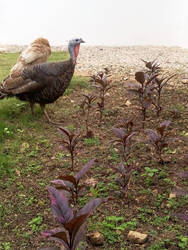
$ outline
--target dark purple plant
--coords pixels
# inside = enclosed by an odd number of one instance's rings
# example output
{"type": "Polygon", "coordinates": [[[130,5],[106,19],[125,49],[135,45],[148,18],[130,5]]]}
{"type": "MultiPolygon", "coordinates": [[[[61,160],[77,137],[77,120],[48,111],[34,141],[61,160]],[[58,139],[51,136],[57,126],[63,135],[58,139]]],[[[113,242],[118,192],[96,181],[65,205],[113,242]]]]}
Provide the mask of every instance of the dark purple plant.
{"type": "Polygon", "coordinates": [[[68,150],[71,156],[71,168],[73,172],[74,168],[74,163],[75,149],[78,143],[79,139],[79,134],[77,134],[70,132],[67,128],[59,127],[58,129],[60,132],[62,134],[68,138],[61,141],[62,142],[64,147],[68,150]]]}
{"type": "Polygon", "coordinates": [[[160,114],[162,109],[161,102],[161,96],[163,88],[168,82],[171,79],[175,76],[175,74],[168,77],[164,77],[162,78],[156,77],[155,80],[156,85],[155,89],[157,93],[156,103],[155,107],[156,105],[157,111],[157,116],[159,117],[160,114]]]}
{"type": "Polygon", "coordinates": [[[49,186],[48,189],[50,196],[51,204],[51,208],[53,213],[57,220],[63,227],[64,228],[56,228],[51,230],[47,232],[42,232],[43,236],[50,239],[50,240],[54,240],[60,243],[65,249],[69,250],[73,250],[77,249],[78,246],[84,235],[84,225],[87,219],[93,212],[104,200],[99,198],[90,201],[81,209],[78,212],[74,213],[72,208],[69,203],[67,199],[63,194],[63,193],[59,191],[53,187],[49,186]]]}
{"type": "Polygon", "coordinates": [[[75,206],[78,202],[78,198],[80,190],[84,187],[84,185],[80,185],[80,180],[92,166],[94,163],[94,159],[93,159],[88,162],[88,163],[84,165],[80,171],[74,176],[70,175],[63,176],[63,175],[58,177],[58,179],[56,180],[51,181],[51,183],[58,185],[58,189],[60,189],[68,191],[71,195],[73,202],[75,206]]]}
{"type": "Polygon", "coordinates": [[[81,105],[81,106],[85,114],[85,105],[87,110],[85,122],[86,128],[86,136],[88,137],[92,137],[92,133],[93,135],[92,131],[89,130],[89,118],[93,102],[96,100],[96,96],[92,95],[88,95],[84,94],[83,93],[84,99],[81,105]]]}
{"type": "Polygon", "coordinates": [[[146,70],[145,74],[148,79],[152,77],[153,76],[155,76],[153,80],[152,81],[153,84],[154,82],[156,94],[156,101],[152,103],[155,105],[155,106],[157,110],[157,116],[159,117],[160,114],[162,109],[161,102],[161,96],[163,88],[168,82],[171,78],[172,78],[177,74],[172,75],[168,77],[163,76],[159,77],[159,76],[162,72],[162,70],[160,66],[161,65],[156,62],[156,59],[152,61],[151,62],[142,60],[145,64],[146,68],[147,66],[147,72],[146,70]]]}
{"type": "Polygon", "coordinates": [[[187,215],[183,213],[177,213],[173,215],[175,215],[175,216],[182,220],[183,220],[188,223],[188,215],[187,215]]]}
{"type": "Polygon", "coordinates": [[[154,80],[156,76],[155,74],[150,77],[146,77],[144,72],[136,72],[135,77],[135,78],[139,84],[139,86],[137,85],[134,86],[134,91],[138,94],[139,100],[141,106],[143,125],[143,129],[145,125],[146,116],[146,112],[149,107],[153,104],[154,104],[154,98],[153,91],[155,87],[154,84],[153,80],[154,80]]]}
{"type": "Polygon", "coordinates": [[[124,128],[125,129],[127,134],[131,134],[132,133],[134,124],[133,119],[128,119],[122,118],[120,124],[120,126],[124,128]]]}
{"type": "Polygon", "coordinates": [[[110,75],[108,70],[106,67],[104,72],[98,72],[97,75],[92,75],[90,81],[95,84],[92,85],[97,88],[99,91],[99,102],[97,102],[98,108],[98,110],[100,114],[99,121],[100,126],[102,121],[103,115],[103,114],[105,106],[105,96],[108,91],[114,86],[110,85],[111,81],[112,80],[108,79],[111,75],[110,75]]]}
{"type": "Polygon", "coordinates": [[[128,190],[131,176],[131,174],[133,170],[133,166],[126,166],[122,163],[120,163],[117,168],[113,168],[121,175],[120,178],[117,179],[117,181],[120,185],[122,189],[123,190],[121,190],[123,194],[126,194],[128,190]]]}
{"type": "Polygon", "coordinates": [[[177,173],[178,176],[182,178],[188,178],[188,171],[185,171],[177,173]]]}
{"type": "Polygon", "coordinates": [[[167,127],[169,126],[171,122],[169,121],[163,121],[160,125],[156,130],[151,129],[147,129],[145,130],[147,135],[149,138],[149,142],[155,149],[156,153],[158,156],[161,164],[164,164],[164,161],[162,157],[163,150],[167,147],[168,147],[169,143],[169,141],[173,138],[169,138],[169,132],[166,132],[167,127]]]}
{"type": "Polygon", "coordinates": [[[161,72],[161,68],[159,63],[155,61],[157,60],[156,59],[152,61],[146,61],[142,59],[141,59],[145,64],[145,65],[148,70],[145,72],[150,75],[153,74],[159,74],[161,72]]]}
{"type": "Polygon", "coordinates": [[[113,142],[114,142],[121,145],[122,149],[122,156],[123,160],[127,162],[130,154],[131,141],[132,135],[133,137],[136,133],[137,132],[128,133],[128,134],[123,130],[125,129],[119,128],[114,128],[113,130],[118,138],[118,139],[113,140],[113,142]]]}

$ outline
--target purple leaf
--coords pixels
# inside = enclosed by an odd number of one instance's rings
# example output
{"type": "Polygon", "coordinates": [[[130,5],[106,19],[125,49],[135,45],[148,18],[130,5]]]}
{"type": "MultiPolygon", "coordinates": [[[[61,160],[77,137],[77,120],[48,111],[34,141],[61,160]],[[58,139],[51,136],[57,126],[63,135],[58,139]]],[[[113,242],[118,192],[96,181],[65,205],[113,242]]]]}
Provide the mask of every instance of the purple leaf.
{"type": "Polygon", "coordinates": [[[136,132],[134,132],[130,134],[126,139],[126,141],[129,141],[132,137],[132,136],[136,135],[136,132]]]}
{"type": "Polygon", "coordinates": [[[125,134],[123,129],[119,128],[115,128],[113,129],[117,136],[121,139],[123,138],[125,134]]]}
{"type": "Polygon", "coordinates": [[[123,163],[121,163],[118,165],[118,169],[120,173],[124,175],[125,173],[126,175],[126,171],[124,166],[123,163]]]}
{"type": "Polygon", "coordinates": [[[70,249],[68,245],[67,235],[66,235],[65,231],[62,230],[64,229],[56,228],[54,229],[53,229],[47,232],[43,232],[41,233],[43,237],[48,238],[50,238],[50,240],[53,240],[58,242],[64,246],[65,248],[65,249],[69,250],[70,249]]]}
{"type": "Polygon", "coordinates": [[[158,135],[154,130],[150,129],[147,129],[145,130],[147,134],[151,141],[155,143],[156,142],[160,139],[158,135]]]}
{"type": "Polygon", "coordinates": [[[153,101],[149,98],[147,99],[145,99],[143,103],[143,107],[146,109],[147,109],[151,106],[152,102],[153,101]]]}
{"type": "Polygon", "coordinates": [[[88,215],[92,214],[96,207],[97,208],[104,200],[105,199],[97,198],[95,199],[94,199],[90,201],[81,209],[77,212],[76,216],[79,216],[85,214],[90,214],[88,215]]]}
{"type": "Polygon", "coordinates": [[[188,190],[180,189],[175,189],[177,190],[173,190],[172,193],[176,194],[176,196],[180,196],[187,195],[188,194],[188,190]]]}
{"type": "Polygon", "coordinates": [[[80,179],[81,178],[85,175],[85,174],[91,167],[94,163],[95,160],[93,159],[91,160],[85,165],[83,167],[75,176],[75,177],[77,184],[80,179]]]}
{"type": "Polygon", "coordinates": [[[188,178],[188,171],[182,171],[184,172],[177,173],[177,175],[183,178],[188,178]]]}
{"type": "Polygon", "coordinates": [[[181,213],[178,213],[174,214],[174,215],[181,219],[186,221],[188,224],[188,215],[181,213]]]}
{"type": "Polygon", "coordinates": [[[165,127],[165,128],[169,126],[171,123],[171,121],[167,120],[163,121],[160,125],[160,127],[165,127]]]}
{"type": "Polygon", "coordinates": [[[71,208],[67,199],[62,193],[53,187],[49,186],[48,185],[48,190],[50,195],[51,203],[51,208],[53,213],[57,219],[59,223],[64,224],[69,221],[73,218],[73,213],[72,208],[71,208]]]}
{"type": "Polygon", "coordinates": [[[69,234],[71,234],[74,232],[72,231],[77,231],[83,224],[89,215],[90,214],[82,214],[82,215],[75,217],[70,221],[68,223],[64,224],[65,229],[68,230],[69,234]]]}
{"type": "Polygon", "coordinates": [[[135,77],[136,80],[143,85],[145,81],[145,76],[143,72],[136,72],[135,77]]]}
{"type": "Polygon", "coordinates": [[[59,185],[66,187],[66,185],[64,181],[59,179],[55,180],[49,181],[54,184],[59,185]]]}
{"type": "Polygon", "coordinates": [[[77,182],[74,176],[68,175],[66,176],[59,176],[58,179],[63,180],[69,182],[70,182],[74,185],[78,184],[77,183],[77,182]]]}
{"type": "Polygon", "coordinates": [[[59,127],[58,130],[59,130],[61,134],[66,135],[67,135],[68,138],[70,135],[70,131],[68,129],[61,127],[59,127]]]}
{"type": "Polygon", "coordinates": [[[83,238],[84,233],[83,229],[84,227],[84,223],[78,230],[76,234],[75,233],[74,237],[72,241],[73,249],[76,249],[79,243],[83,238]]]}

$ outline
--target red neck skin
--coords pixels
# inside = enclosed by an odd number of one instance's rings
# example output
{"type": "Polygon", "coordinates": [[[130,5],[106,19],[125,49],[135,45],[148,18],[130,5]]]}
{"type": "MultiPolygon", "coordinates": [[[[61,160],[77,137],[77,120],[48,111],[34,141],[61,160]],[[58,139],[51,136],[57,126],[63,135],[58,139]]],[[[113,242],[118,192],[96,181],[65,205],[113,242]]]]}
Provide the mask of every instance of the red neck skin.
{"type": "Polygon", "coordinates": [[[75,62],[77,58],[79,52],[80,44],[76,44],[78,45],[75,45],[74,50],[75,62]]]}

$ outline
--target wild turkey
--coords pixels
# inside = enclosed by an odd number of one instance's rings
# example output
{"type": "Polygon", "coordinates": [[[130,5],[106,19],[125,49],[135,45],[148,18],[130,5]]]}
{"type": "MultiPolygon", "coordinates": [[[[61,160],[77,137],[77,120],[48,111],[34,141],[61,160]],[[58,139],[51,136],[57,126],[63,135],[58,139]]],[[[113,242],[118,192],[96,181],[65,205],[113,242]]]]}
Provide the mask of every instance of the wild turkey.
{"type": "Polygon", "coordinates": [[[13,78],[15,74],[18,76],[18,74],[22,72],[23,68],[36,64],[46,62],[47,59],[51,53],[51,50],[50,45],[47,39],[43,38],[39,38],[35,40],[24,50],[23,50],[17,61],[17,62],[12,68],[10,72],[10,74],[13,78]]]}
{"type": "Polygon", "coordinates": [[[51,121],[45,108],[45,105],[51,103],[55,102],[60,96],[62,96],[66,89],[68,87],[74,73],[75,66],[77,57],[79,52],[80,44],[85,42],[80,38],[78,39],[73,39],[69,41],[68,48],[70,56],[70,60],[59,62],[41,63],[29,67],[25,67],[21,75],[15,78],[6,78],[3,82],[0,87],[0,98],[16,96],[18,98],[23,101],[28,101],[30,104],[32,112],[33,114],[33,107],[35,103],[39,103],[48,121],[54,124],[58,123],[51,121]]]}

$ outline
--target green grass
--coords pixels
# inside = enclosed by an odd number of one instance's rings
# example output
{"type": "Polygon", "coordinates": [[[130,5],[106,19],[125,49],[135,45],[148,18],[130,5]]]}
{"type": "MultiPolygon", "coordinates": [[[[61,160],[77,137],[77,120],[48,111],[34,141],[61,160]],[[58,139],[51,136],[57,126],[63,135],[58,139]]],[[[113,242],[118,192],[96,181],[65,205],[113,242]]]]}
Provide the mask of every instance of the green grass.
{"type": "MultiPolygon", "coordinates": [[[[7,175],[11,176],[17,168],[13,167],[16,158],[18,159],[17,155],[19,151],[20,144],[21,144],[30,140],[30,142],[37,143],[37,134],[40,135],[44,128],[44,123],[41,123],[41,119],[43,119],[43,114],[39,106],[36,104],[35,110],[35,114],[34,116],[31,114],[29,104],[21,101],[15,98],[11,98],[7,99],[0,100],[0,177],[7,175]],[[31,130],[34,130],[35,136],[33,137],[31,130]],[[8,152],[6,154],[6,147],[8,152]]],[[[8,75],[11,68],[15,63],[19,54],[17,53],[7,53],[3,54],[0,54],[0,82],[8,75]]],[[[69,87],[66,92],[67,96],[73,89],[80,88],[84,88],[88,86],[88,82],[86,78],[77,76],[74,76],[69,87]]],[[[64,60],[68,59],[68,53],[64,52],[53,52],[47,61],[55,61],[64,60]]],[[[31,150],[28,156],[32,156],[34,154],[34,150],[31,150]]],[[[21,157],[20,163],[22,160],[22,155],[21,157]]],[[[36,169],[32,171],[37,171],[36,169]]]]}
{"type": "MultiPolygon", "coordinates": [[[[130,186],[127,197],[120,196],[120,188],[116,180],[118,176],[113,169],[121,160],[117,149],[112,148],[109,143],[113,139],[110,132],[117,122],[110,112],[106,112],[103,125],[100,130],[92,123],[96,137],[90,138],[81,137],[76,152],[75,164],[78,169],[92,158],[96,158],[96,164],[87,175],[88,179],[93,178],[97,185],[88,185],[83,189],[84,195],[79,197],[79,206],[83,207],[86,202],[96,197],[112,197],[114,200],[109,200],[99,207],[93,217],[89,218],[89,231],[96,230],[101,232],[105,237],[103,249],[135,249],[134,245],[126,240],[126,236],[129,230],[140,230],[149,234],[149,240],[146,244],[146,249],[170,249],[174,247],[181,249],[187,249],[188,242],[186,232],[186,225],[171,215],[179,211],[184,211],[188,204],[187,196],[169,198],[170,193],[176,184],[177,176],[172,174],[174,169],[187,170],[187,166],[178,163],[175,153],[169,150],[164,153],[176,163],[175,166],[171,163],[164,166],[157,165],[156,161],[149,159],[143,143],[137,143],[139,153],[130,159],[136,166],[131,178],[130,186]],[[142,159],[144,155],[148,157],[142,159]]],[[[61,174],[67,174],[70,167],[70,156],[65,149],[60,148],[62,138],[55,127],[47,123],[38,104],[35,108],[35,116],[31,115],[29,105],[14,98],[0,100],[0,193],[1,197],[0,206],[0,222],[3,226],[0,237],[0,249],[37,249],[51,244],[41,239],[40,230],[47,230],[56,226],[50,211],[50,203],[46,187],[50,182],[61,174]]],[[[68,89],[66,95],[48,108],[60,117],[65,117],[64,126],[73,131],[79,131],[81,136],[84,130],[83,119],[78,108],[82,89],[89,89],[88,81],[85,77],[74,76],[68,89]]],[[[18,54],[0,54],[0,80],[7,76],[11,67],[16,61],[18,54]]],[[[50,56],[49,61],[64,60],[69,57],[67,53],[55,52],[50,56]]],[[[187,187],[188,181],[181,179],[178,185],[187,187]]],[[[180,106],[178,108],[184,117],[185,109],[180,106]]],[[[115,102],[108,101],[107,106],[113,106],[115,102]]],[[[186,135],[186,128],[182,127],[180,131],[186,135]]],[[[178,146],[177,152],[184,148],[178,146]]]]}

